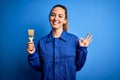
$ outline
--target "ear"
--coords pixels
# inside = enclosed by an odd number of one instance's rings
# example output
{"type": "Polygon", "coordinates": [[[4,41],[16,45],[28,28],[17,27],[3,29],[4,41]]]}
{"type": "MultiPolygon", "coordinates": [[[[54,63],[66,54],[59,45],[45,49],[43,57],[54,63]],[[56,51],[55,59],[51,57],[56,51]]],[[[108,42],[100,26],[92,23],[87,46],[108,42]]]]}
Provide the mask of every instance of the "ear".
{"type": "Polygon", "coordinates": [[[67,20],[66,18],[63,23],[64,25],[67,21],[67,20]]]}

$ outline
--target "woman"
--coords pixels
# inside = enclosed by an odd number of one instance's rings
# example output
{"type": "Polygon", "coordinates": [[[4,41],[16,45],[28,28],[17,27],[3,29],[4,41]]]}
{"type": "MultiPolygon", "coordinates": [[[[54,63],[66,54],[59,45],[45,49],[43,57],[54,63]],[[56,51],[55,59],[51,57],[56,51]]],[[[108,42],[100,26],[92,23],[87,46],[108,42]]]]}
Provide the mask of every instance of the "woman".
{"type": "Polygon", "coordinates": [[[68,28],[68,21],[67,10],[65,6],[61,5],[55,5],[51,10],[49,16],[49,20],[52,27],[52,28],[51,32],[47,35],[43,37],[38,41],[37,50],[35,51],[34,43],[32,42],[28,42],[28,45],[27,50],[29,54],[28,59],[29,62],[32,67],[38,71],[40,71],[42,75],[42,80],[76,80],[76,71],[80,71],[84,64],[85,64],[87,53],[87,48],[89,44],[90,44],[92,40],[92,37],[89,33],[86,37],[86,39],[80,38],[82,39],[78,39],[78,37],[74,35],[67,32],[68,28]]]}

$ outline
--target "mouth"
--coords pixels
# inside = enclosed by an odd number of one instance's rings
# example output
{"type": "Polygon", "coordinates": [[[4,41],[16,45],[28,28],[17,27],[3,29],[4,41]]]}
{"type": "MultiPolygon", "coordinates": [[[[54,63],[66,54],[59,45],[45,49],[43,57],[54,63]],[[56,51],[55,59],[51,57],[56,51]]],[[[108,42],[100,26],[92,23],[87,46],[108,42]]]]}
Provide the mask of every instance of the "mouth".
{"type": "Polygon", "coordinates": [[[53,25],[58,25],[59,23],[59,21],[53,21],[53,25]]]}

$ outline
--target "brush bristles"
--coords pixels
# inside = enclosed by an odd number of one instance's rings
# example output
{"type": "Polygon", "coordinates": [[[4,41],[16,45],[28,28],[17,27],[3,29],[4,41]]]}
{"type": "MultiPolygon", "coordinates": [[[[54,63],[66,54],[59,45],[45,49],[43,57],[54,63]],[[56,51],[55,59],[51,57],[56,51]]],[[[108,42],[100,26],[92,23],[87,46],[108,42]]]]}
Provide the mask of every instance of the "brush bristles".
{"type": "Polygon", "coordinates": [[[34,36],[34,29],[29,29],[28,32],[28,36],[34,36]]]}

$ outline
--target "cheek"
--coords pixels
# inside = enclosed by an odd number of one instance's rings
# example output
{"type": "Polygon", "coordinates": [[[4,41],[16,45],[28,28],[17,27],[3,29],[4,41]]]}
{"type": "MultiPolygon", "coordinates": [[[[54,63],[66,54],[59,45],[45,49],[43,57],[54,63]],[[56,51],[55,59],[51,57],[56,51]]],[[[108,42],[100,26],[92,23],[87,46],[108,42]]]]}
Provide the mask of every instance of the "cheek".
{"type": "Polygon", "coordinates": [[[53,21],[53,18],[49,18],[49,21],[51,25],[53,21]]]}
{"type": "Polygon", "coordinates": [[[63,23],[65,22],[65,19],[63,19],[59,20],[63,23]]]}
{"type": "Polygon", "coordinates": [[[50,18],[49,17],[49,22],[52,23],[52,19],[50,18]]]}
{"type": "Polygon", "coordinates": [[[55,17],[50,17],[49,19],[51,22],[54,18],[55,17]]]}

